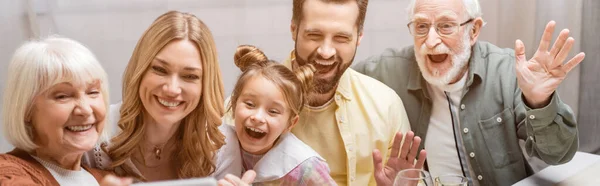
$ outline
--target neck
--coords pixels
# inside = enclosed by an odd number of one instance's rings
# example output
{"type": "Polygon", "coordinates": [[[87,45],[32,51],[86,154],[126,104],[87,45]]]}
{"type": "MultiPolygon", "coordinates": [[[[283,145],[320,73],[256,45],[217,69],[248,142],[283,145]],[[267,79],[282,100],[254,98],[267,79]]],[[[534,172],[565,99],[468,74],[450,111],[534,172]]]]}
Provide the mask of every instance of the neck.
{"type": "Polygon", "coordinates": [[[335,93],[336,88],[334,88],[330,91],[324,94],[315,93],[313,92],[309,93],[308,97],[309,97],[308,105],[312,107],[319,107],[324,105],[334,97],[335,93]]]}
{"type": "Polygon", "coordinates": [[[147,149],[148,148],[152,148],[156,146],[160,146],[164,145],[167,141],[173,137],[177,131],[179,127],[181,122],[178,122],[174,124],[160,124],[155,121],[156,120],[150,119],[146,119],[145,124],[145,142],[142,144],[146,144],[147,149]]]}
{"type": "Polygon", "coordinates": [[[461,69],[460,73],[455,77],[454,78],[449,84],[453,84],[456,83],[461,80],[465,73],[467,73],[468,67],[468,65],[467,65],[462,69],[461,69]]]}
{"type": "Polygon", "coordinates": [[[45,161],[55,164],[64,169],[77,171],[81,169],[81,159],[83,155],[83,152],[79,153],[72,153],[66,154],[56,153],[44,148],[37,148],[33,153],[33,155],[45,161]]]}

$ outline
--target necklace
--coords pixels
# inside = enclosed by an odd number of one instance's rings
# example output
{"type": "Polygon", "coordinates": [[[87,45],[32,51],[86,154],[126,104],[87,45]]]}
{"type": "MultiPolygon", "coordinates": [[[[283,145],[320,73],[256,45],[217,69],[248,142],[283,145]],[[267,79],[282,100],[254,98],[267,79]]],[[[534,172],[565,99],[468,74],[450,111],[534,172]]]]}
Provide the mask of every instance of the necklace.
{"type": "Polygon", "coordinates": [[[161,159],[161,156],[162,148],[159,148],[159,146],[155,146],[154,149],[155,158],[159,160],[161,159]]]}

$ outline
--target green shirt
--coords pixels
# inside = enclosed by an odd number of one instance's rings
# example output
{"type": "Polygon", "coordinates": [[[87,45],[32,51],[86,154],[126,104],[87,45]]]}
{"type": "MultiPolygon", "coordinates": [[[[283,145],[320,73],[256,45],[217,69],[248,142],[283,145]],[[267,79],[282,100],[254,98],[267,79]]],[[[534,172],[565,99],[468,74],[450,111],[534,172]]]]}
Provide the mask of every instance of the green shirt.
{"type": "MultiPolygon", "coordinates": [[[[518,140],[525,140],[525,149],[530,156],[538,157],[548,164],[554,165],[565,163],[571,160],[578,148],[578,139],[577,124],[573,113],[569,106],[562,102],[557,93],[553,94],[550,103],[545,108],[533,109],[524,104],[522,94],[516,80],[514,49],[503,49],[486,42],[476,42],[473,46],[468,68],[467,80],[461,100],[458,116],[460,127],[469,129],[460,132],[465,150],[464,154],[476,153],[476,156],[467,158],[475,175],[473,179],[478,181],[480,185],[509,185],[515,183],[531,174],[531,170],[523,155],[518,140]]],[[[425,80],[422,76],[416,61],[413,46],[400,50],[388,49],[380,55],[371,57],[360,63],[356,64],[352,68],[359,72],[379,80],[394,90],[402,99],[413,131],[425,141],[431,113],[432,102],[429,97],[425,80]]],[[[425,143],[421,143],[421,150],[425,143]]]]}

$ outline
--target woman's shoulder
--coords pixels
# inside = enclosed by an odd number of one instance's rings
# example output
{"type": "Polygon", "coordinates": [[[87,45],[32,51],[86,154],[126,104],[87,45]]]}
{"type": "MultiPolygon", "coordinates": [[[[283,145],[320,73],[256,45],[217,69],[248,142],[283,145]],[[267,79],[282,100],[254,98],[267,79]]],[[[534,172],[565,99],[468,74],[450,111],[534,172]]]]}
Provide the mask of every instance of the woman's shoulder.
{"type": "Polygon", "coordinates": [[[8,154],[0,154],[0,184],[3,185],[7,184],[8,185],[51,185],[49,179],[44,177],[43,169],[44,167],[39,166],[35,166],[33,163],[14,155],[8,154]]]}

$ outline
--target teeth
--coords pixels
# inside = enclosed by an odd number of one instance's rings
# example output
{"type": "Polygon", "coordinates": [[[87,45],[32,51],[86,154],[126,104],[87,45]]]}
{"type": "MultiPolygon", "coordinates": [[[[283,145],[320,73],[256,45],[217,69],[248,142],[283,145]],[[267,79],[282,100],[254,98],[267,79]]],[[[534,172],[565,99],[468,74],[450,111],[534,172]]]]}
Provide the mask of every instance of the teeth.
{"type": "Polygon", "coordinates": [[[159,104],[160,102],[163,106],[170,107],[175,107],[181,104],[183,102],[171,102],[158,98],[159,104]]]}
{"type": "Polygon", "coordinates": [[[94,125],[79,125],[75,126],[68,126],[66,127],[68,130],[76,132],[85,131],[91,128],[94,125]]]}
{"type": "Polygon", "coordinates": [[[332,65],[336,62],[334,61],[319,61],[315,60],[316,63],[320,65],[327,66],[332,65]]]}
{"type": "Polygon", "coordinates": [[[250,127],[245,127],[254,132],[261,133],[265,133],[265,132],[259,129],[250,127]]]}

